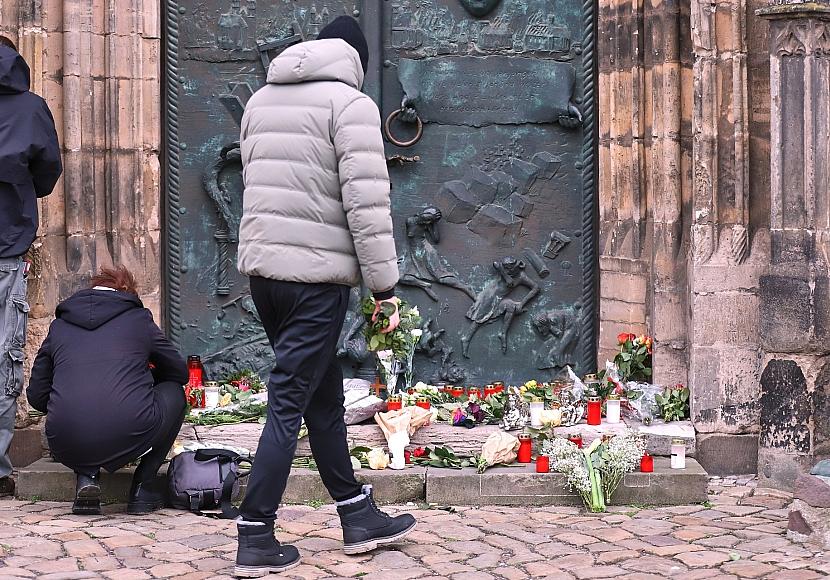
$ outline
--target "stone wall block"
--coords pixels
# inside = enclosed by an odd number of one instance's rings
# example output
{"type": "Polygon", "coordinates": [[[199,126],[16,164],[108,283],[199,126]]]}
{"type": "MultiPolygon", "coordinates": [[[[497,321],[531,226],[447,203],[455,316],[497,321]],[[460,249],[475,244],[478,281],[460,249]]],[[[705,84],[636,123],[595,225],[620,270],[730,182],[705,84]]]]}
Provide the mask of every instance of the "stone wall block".
{"type": "Polygon", "coordinates": [[[806,378],[802,369],[795,360],[773,359],[768,362],[761,376],[761,426],[760,445],[765,448],[781,450],[789,453],[807,455],[810,451],[810,430],[809,425],[812,413],[812,407],[806,378]]]}
{"type": "Polygon", "coordinates": [[[637,304],[645,304],[646,299],[647,279],[645,276],[608,271],[601,272],[600,292],[602,297],[616,299],[637,304]]]}
{"type": "Polygon", "coordinates": [[[759,315],[759,299],[756,294],[744,292],[720,292],[710,294],[706,293],[696,294],[692,297],[692,305],[695,314],[693,322],[694,341],[696,345],[708,346],[720,343],[725,345],[736,346],[742,345],[753,346],[757,345],[760,324],[759,315]]]}

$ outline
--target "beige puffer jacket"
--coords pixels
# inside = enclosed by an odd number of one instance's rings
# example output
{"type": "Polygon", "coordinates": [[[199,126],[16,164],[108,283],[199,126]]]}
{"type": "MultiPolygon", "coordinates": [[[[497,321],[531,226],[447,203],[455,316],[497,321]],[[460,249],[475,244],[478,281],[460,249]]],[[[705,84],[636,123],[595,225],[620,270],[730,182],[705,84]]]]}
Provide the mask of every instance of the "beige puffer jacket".
{"type": "Polygon", "coordinates": [[[342,39],[327,39],[301,43],[284,51],[270,63],[266,85],[248,100],[241,127],[241,149],[245,185],[237,265],[243,274],[293,282],[359,285],[361,278],[373,293],[393,289],[399,278],[390,207],[390,186],[385,160],[378,108],[370,98],[360,92],[364,76],[358,53],[342,39]]]}

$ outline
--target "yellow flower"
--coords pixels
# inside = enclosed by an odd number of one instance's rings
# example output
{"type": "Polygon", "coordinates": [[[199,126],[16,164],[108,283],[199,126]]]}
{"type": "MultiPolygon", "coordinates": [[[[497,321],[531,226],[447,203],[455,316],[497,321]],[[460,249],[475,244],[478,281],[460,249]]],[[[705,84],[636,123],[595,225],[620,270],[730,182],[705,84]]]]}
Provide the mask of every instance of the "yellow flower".
{"type": "Polygon", "coordinates": [[[231,404],[232,402],[232,395],[230,394],[224,394],[220,400],[219,405],[221,407],[227,406],[231,404]]]}

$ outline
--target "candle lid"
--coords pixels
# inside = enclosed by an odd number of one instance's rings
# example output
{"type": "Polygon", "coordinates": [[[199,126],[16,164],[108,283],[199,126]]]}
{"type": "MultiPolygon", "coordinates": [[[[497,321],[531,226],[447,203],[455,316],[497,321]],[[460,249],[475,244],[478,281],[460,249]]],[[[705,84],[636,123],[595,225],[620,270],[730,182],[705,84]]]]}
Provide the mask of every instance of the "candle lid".
{"type": "Polygon", "coordinates": [[[502,381],[496,381],[492,384],[495,386],[503,386],[504,384],[504,382],[502,381]]]}
{"type": "Polygon", "coordinates": [[[521,432],[523,433],[519,433],[517,437],[518,437],[519,440],[529,440],[531,439],[531,435],[529,433],[521,432]]]}
{"type": "Polygon", "coordinates": [[[427,402],[429,401],[429,397],[422,395],[417,397],[417,401],[420,402],[427,402]]]}
{"type": "Polygon", "coordinates": [[[685,440],[683,439],[672,439],[672,445],[684,445],[685,447],[685,440]]]}
{"type": "Polygon", "coordinates": [[[208,381],[206,382],[205,383],[205,387],[208,388],[214,388],[214,387],[218,388],[218,382],[214,381],[208,381]]]}
{"type": "Polygon", "coordinates": [[[595,374],[588,374],[584,376],[584,380],[587,381],[594,381],[598,379],[597,375],[595,374]]]}
{"type": "Polygon", "coordinates": [[[531,399],[531,402],[534,403],[543,403],[544,401],[541,397],[535,396],[534,395],[531,399]]]}
{"type": "Polygon", "coordinates": [[[620,400],[620,395],[616,393],[612,393],[607,396],[608,401],[609,400],[620,400]]]}
{"type": "Polygon", "coordinates": [[[568,434],[568,438],[571,439],[580,439],[582,438],[581,433],[577,432],[573,433],[568,434]]]}
{"type": "Polygon", "coordinates": [[[387,400],[394,401],[401,401],[402,399],[401,395],[397,394],[392,394],[388,396],[387,400]]]}
{"type": "Polygon", "coordinates": [[[588,402],[600,402],[601,400],[601,398],[597,396],[588,396],[587,398],[588,402]]]}

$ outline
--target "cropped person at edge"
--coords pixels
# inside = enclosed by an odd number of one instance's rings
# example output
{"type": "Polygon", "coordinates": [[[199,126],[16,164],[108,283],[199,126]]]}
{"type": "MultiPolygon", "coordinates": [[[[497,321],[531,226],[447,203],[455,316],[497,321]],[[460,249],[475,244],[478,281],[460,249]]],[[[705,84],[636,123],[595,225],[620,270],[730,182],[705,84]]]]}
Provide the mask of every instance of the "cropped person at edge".
{"type": "MultiPolygon", "coordinates": [[[[354,477],[346,436],[342,374],[336,356],[337,342],[348,306],[350,288],[363,282],[374,294],[377,315],[383,302],[399,305],[393,291],[399,278],[390,207],[390,185],[385,161],[378,108],[370,98],[360,92],[369,59],[367,42],[356,20],[342,15],[324,28],[316,40],[289,47],[270,63],[266,85],[247,102],[240,133],[245,185],[239,247],[239,270],[250,277],[251,293],[277,360],[270,374],[268,413],[240,514],[235,575],[251,578],[284,571],[301,563],[297,548],[279,544],[273,535],[276,511],[285,489],[303,417],[308,428],[311,448],[322,479],[338,507],[346,553],[359,554],[403,538],[417,523],[410,514],[391,517],[375,507],[371,486],[361,486],[354,477]]],[[[388,333],[396,327],[400,318],[394,313],[388,333]]]]}

